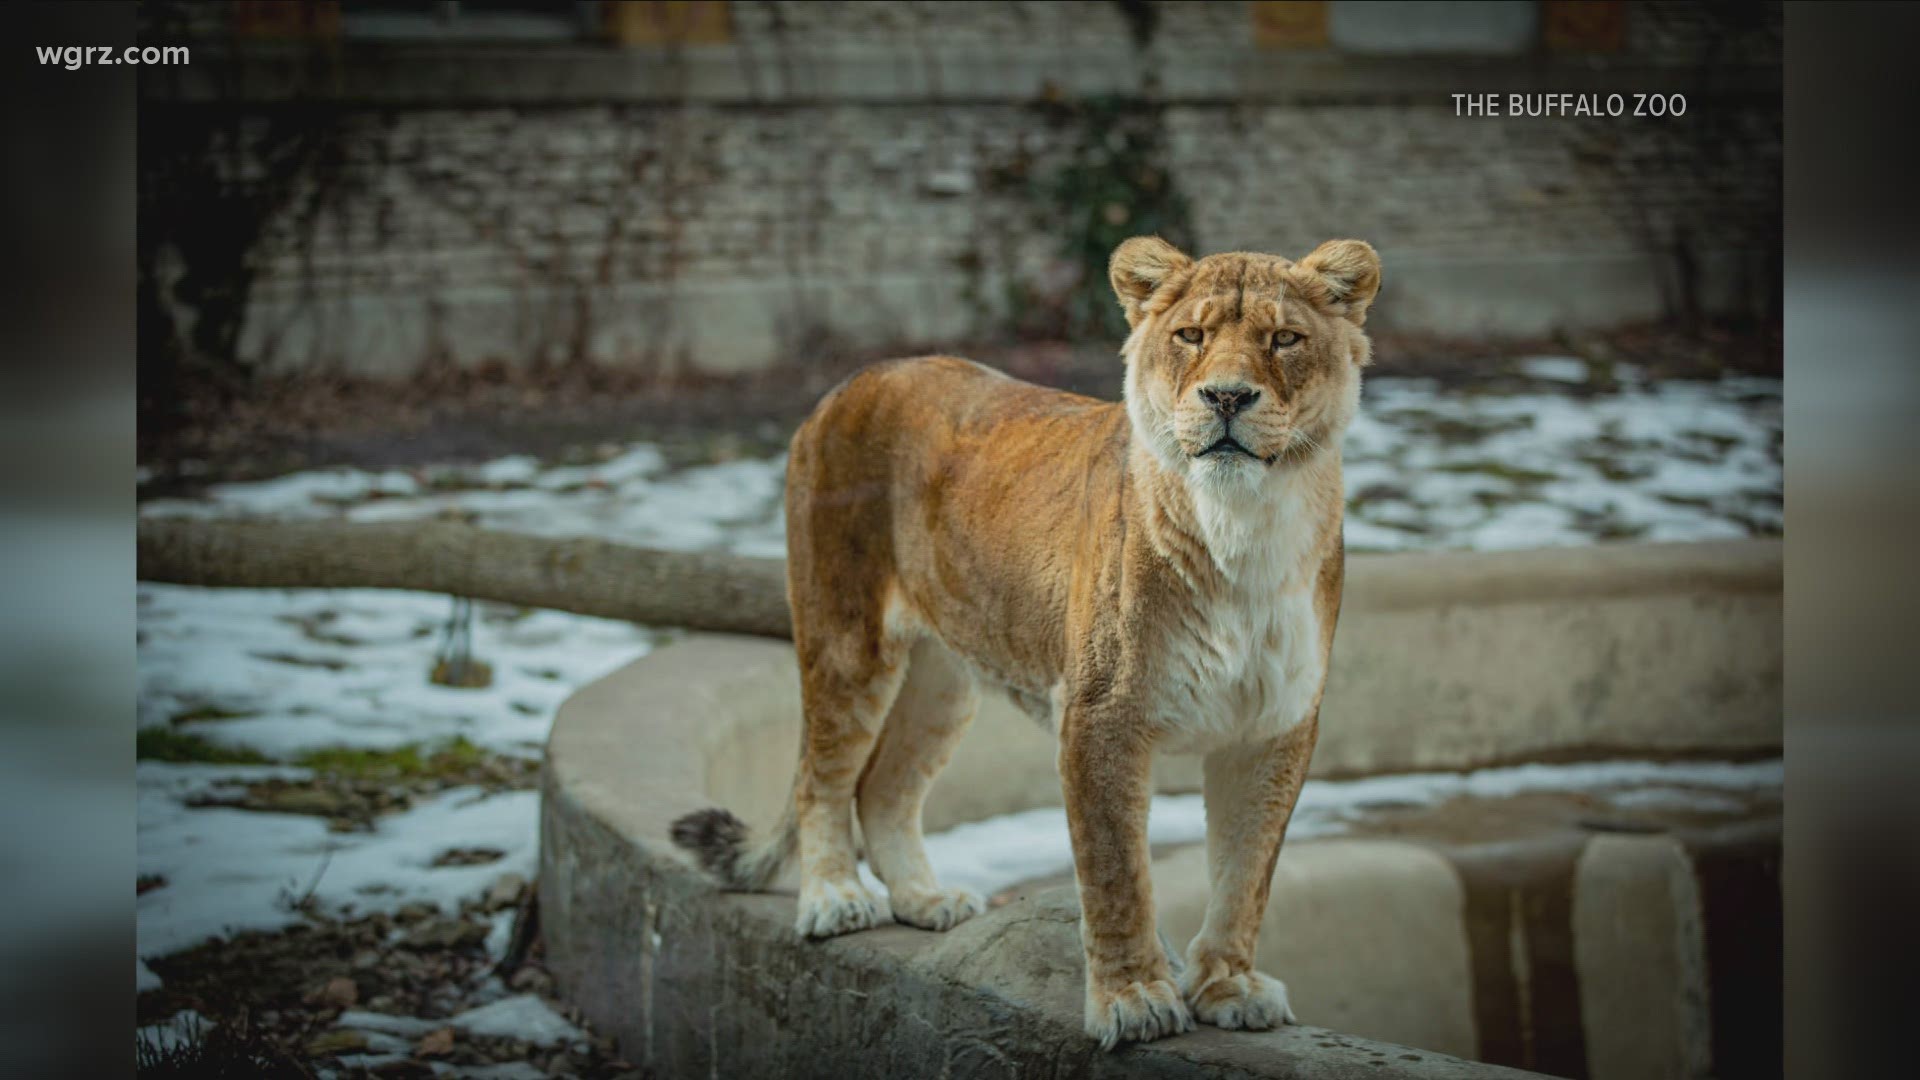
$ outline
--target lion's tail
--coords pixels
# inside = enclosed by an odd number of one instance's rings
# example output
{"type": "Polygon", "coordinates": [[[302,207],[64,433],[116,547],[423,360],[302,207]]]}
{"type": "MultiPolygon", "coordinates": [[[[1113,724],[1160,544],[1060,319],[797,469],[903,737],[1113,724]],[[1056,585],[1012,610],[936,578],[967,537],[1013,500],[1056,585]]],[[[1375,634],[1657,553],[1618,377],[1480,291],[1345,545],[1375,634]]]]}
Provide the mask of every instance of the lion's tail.
{"type": "Polygon", "coordinates": [[[676,820],[670,833],[675,844],[693,854],[704,869],[718,879],[726,889],[741,891],[765,890],[793,858],[797,848],[797,823],[793,799],[789,799],[781,821],[768,835],[755,841],[747,824],[725,808],[710,808],[688,814],[676,820]]]}

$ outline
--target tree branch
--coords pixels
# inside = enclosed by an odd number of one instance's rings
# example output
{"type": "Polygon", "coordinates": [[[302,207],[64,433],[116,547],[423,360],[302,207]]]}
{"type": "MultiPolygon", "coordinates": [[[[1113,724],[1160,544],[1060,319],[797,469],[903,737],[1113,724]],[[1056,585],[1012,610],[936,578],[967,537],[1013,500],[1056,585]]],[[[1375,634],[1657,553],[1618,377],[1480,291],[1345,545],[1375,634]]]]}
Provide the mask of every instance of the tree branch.
{"type": "Polygon", "coordinates": [[[434,592],[666,626],[784,638],[791,637],[782,561],[720,554],[658,551],[590,539],[550,539],[445,522],[376,524],[150,519],[138,522],[138,576],[142,580],[202,586],[256,588],[390,588],[434,592]]]}

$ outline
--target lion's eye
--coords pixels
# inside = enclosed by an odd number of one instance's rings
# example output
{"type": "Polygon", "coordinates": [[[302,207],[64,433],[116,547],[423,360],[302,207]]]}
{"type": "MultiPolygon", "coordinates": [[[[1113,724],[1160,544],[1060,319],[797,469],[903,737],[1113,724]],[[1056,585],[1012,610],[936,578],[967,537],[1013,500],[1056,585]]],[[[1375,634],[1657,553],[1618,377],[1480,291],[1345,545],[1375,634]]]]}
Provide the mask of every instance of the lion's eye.
{"type": "Polygon", "coordinates": [[[1295,331],[1289,330],[1280,330],[1273,335],[1273,348],[1276,350],[1293,346],[1303,340],[1303,335],[1295,331]]]}
{"type": "Polygon", "coordinates": [[[1200,344],[1204,338],[1204,330],[1197,327],[1187,327],[1176,331],[1176,337],[1189,344],[1196,345],[1200,344]]]}

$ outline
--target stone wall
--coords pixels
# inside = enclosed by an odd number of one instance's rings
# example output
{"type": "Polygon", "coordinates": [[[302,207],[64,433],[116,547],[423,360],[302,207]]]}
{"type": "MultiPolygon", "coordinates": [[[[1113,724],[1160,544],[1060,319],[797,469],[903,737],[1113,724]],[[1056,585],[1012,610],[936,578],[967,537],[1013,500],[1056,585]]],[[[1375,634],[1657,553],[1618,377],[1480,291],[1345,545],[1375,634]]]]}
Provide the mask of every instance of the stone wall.
{"type": "Polygon", "coordinates": [[[1424,53],[1417,7],[1385,21],[1339,4],[904,3],[882,5],[742,3],[697,5],[716,20],[696,42],[381,40],[356,35],[355,5],[300,4],[318,15],[293,37],[232,34],[203,7],[149,19],[148,37],[195,41],[194,65],[143,71],[142,262],[167,334],[260,366],[404,373],[427,364],[574,360],[724,372],[801,361],[824,350],[954,346],[1015,330],[1099,337],[1098,328],[1060,315],[1105,285],[1088,249],[1134,229],[1169,231],[1205,251],[1245,248],[1299,255],[1325,237],[1364,236],[1381,249],[1389,272],[1381,324],[1447,333],[1527,334],[1702,309],[1764,310],[1777,301],[1780,31],[1777,6],[1738,27],[1718,24],[1690,4],[1587,5],[1618,20],[1566,45],[1554,3],[1501,8],[1459,3],[1424,53]],[[1463,92],[1685,92],[1690,110],[1680,119],[1456,117],[1452,94],[1463,92]],[[1116,115],[1144,141],[1108,150],[1116,115]],[[1493,35],[1480,46],[1454,32],[1479,20],[1493,35]]]}

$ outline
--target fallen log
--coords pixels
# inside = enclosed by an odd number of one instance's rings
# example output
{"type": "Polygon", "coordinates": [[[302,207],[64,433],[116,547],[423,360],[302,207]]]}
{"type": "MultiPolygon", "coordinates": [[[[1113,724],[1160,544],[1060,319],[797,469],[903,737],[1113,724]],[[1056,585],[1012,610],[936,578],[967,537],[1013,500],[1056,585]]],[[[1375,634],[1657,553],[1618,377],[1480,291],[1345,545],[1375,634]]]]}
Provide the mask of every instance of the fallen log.
{"type": "Polygon", "coordinates": [[[557,539],[490,530],[454,522],[350,523],[161,519],[144,519],[138,525],[137,577],[146,581],[215,587],[260,588],[386,588],[433,592],[656,625],[784,638],[791,636],[782,561],[723,554],[660,551],[592,539],[557,539]]]}

